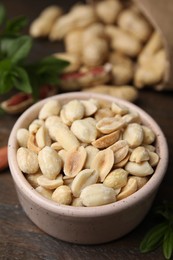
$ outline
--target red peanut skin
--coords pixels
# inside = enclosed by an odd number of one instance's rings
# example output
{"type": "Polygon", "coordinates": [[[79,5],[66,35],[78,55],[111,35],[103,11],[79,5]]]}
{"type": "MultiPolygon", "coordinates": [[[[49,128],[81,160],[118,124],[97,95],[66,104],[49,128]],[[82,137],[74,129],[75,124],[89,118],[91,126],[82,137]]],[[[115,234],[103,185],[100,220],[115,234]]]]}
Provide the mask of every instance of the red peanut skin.
{"type": "Polygon", "coordinates": [[[0,171],[8,167],[8,163],[7,152],[7,146],[3,146],[5,147],[1,147],[0,150],[0,171]]]}

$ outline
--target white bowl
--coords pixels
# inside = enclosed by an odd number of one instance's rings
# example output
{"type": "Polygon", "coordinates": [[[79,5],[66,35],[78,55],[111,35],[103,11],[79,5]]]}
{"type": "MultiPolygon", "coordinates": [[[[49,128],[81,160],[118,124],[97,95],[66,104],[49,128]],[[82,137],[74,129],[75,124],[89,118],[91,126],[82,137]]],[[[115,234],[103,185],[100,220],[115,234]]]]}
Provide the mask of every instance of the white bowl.
{"type": "Polygon", "coordinates": [[[42,230],[54,237],[69,242],[85,244],[94,244],[106,242],[120,238],[135,228],[144,218],[148,212],[152,204],[161,182],[166,172],[168,161],[168,150],[166,141],[163,132],[155,121],[144,111],[135,105],[126,101],[105,95],[90,93],[75,92],[73,93],[61,94],[41,101],[32,106],[21,115],[15,124],[11,132],[8,145],[8,155],[9,165],[15,185],[19,200],[28,217],[42,230]],[[55,99],[65,103],[68,101],[75,99],[88,99],[90,98],[95,98],[123,105],[139,113],[142,119],[143,124],[148,126],[156,133],[156,146],[157,152],[160,156],[160,160],[156,168],[154,173],[147,183],[139,190],[125,199],[107,205],[94,207],[77,207],[61,205],[47,199],[38,193],[28,182],[19,168],[17,162],[16,154],[18,146],[16,138],[16,133],[19,128],[27,127],[38,115],[39,110],[48,99],[55,99]]]}

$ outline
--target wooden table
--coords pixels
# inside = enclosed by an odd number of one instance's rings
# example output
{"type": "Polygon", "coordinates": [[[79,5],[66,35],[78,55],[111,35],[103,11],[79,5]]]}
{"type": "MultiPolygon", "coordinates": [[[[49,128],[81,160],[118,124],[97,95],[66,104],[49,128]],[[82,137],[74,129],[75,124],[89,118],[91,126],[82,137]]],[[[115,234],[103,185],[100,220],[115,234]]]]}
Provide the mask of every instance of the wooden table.
{"type": "MultiPolygon", "coordinates": [[[[70,244],[53,238],[44,233],[35,226],[28,218],[23,211],[19,203],[9,169],[0,172],[0,259],[6,260],[19,259],[29,260],[40,259],[52,260],[56,259],[60,260],[97,259],[101,260],[110,259],[122,260],[127,259],[133,260],[144,259],[164,259],[162,253],[161,248],[147,255],[141,254],[139,250],[139,244],[147,229],[151,226],[149,214],[145,219],[134,231],[120,239],[106,244],[90,246],[70,244]]],[[[173,194],[172,190],[173,184],[173,160],[171,160],[173,156],[173,93],[160,93],[150,90],[140,91],[139,97],[137,104],[151,115],[158,123],[163,130],[168,141],[170,155],[170,161],[166,175],[154,203],[158,203],[164,199],[173,201],[173,194]]],[[[21,0],[3,0],[10,17],[18,15],[26,15],[30,21],[37,16],[40,11],[46,6],[59,3],[54,0],[36,0],[38,1],[28,0],[23,1],[21,0]]],[[[45,40],[37,40],[34,46],[31,58],[37,57],[38,58],[56,51],[61,50],[62,46],[57,43],[50,43],[45,40]]],[[[11,130],[18,116],[4,115],[0,117],[0,146],[6,145],[11,130]]],[[[63,0],[61,4],[67,8],[75,2],[71,0],[63,0]]],[[[1,101],[4,97],[0,96],[1,101]]]]}

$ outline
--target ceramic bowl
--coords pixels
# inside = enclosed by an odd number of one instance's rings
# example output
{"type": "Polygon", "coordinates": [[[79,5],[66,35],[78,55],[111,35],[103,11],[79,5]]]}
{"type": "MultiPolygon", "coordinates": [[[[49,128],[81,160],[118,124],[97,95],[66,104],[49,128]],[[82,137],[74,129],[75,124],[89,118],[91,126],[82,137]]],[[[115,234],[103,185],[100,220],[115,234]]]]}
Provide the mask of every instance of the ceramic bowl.
{"type": "Polygon", "coordinates": [[[147,125],[156,133],[156,146],[157,152],[160,156],[160,160],[156,168],[155,172],[147,183],[139,190],[132,195],[124,199],[107,205],[94,207],[79,207],[60,205],[52,201],[47,199],[38,193],[27,181],[17,165],[16,152],[18,147],[16,137],[16,133],[19,128],[27,127],[38,115],[39,111],[43,105],[49,98],[39,102],[32,106],[21,115],[13,127],[9,140],[8,149],[8,153],[9,165],[16,189],[20,203],[28,217],[42,230],[48,234],[54,237],[65,241],[82,244],[95,244],[107,242],[121,237],[133,230],[144,219],[150,208],[166,171],[168,160],[168,150],[166,141],[163,132],[155,121],[144,111],[132,103],[109,96],[91,93],[76,92],[76,93],[61,94],[50,98],[58,100],[62,103],[75,99],[85,99],[94,98],[108,101],[123,105],[134,111],[138,112],[142,119],[143,124],[147,125]]]}

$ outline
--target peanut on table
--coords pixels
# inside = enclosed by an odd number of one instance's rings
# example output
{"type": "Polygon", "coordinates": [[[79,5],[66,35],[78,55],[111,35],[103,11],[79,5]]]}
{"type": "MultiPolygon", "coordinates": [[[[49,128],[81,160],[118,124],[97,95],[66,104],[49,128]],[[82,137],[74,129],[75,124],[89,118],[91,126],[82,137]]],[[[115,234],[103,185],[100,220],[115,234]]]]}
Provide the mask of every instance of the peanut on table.
{"type": "Polygon", "coordinates": [[[159,156],[156,151],[154,144],[156,136],[152,130],[148,126],[144,126],[139,115],[125,107],[115,103],[108,103],[97,99],[81,100],[76,99],[63,104],[55,100],[51,100],[44,104],[38,115],[38,118],[31,122],[27,129],[19,128],[16,136],[19,146],[17,153],[17,159],[19,167],[24,174],[29,183],[41,194],[47,198],[61,204],[86,207],[103,205],[117,201],[125,198],[132,194],[144,186],[152,175],[159,160],[159,156]]]}

